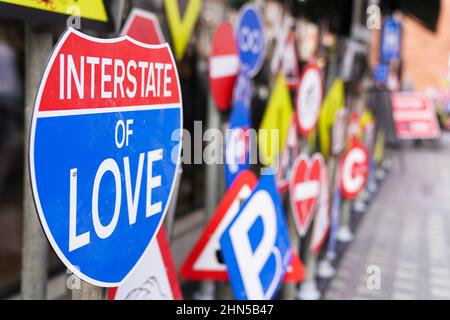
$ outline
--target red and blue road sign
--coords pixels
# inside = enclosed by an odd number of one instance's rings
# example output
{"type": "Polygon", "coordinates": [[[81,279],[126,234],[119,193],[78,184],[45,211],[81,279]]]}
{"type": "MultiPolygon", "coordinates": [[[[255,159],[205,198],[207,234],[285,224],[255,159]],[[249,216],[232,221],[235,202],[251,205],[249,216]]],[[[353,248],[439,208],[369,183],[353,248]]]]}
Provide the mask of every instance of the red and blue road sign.
{"type": "Polygon", "coordinates": [[[180,163],[182,116],[182,100],[176,64],[168,44],[146,45],[126,36],[115,39],[99,39],[87,36],[73,29],[68,29],[59,40],[50,57],[39,87],[34,109],[31,128],[29,157],[32,188],[37,209],[45,234],[58,256],[69,269],[82,279],[94,285],[108,287],[119,286],[140,261],[160,227],[168,207],[174,186],[175,174],[180,163]]]}

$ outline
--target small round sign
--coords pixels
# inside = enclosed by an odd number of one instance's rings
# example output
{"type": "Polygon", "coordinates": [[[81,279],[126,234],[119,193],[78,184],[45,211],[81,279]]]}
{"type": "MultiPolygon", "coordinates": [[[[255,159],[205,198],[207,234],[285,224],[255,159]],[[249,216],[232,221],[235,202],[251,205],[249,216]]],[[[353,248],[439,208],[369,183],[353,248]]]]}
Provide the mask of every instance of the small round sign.
{"type": "Polygon", "coordinates": [[[296,119],[300,133],[304,136],[307,136],[316,126],[319,117],[323,93],[323,82],[321,72],[318,66],[311,63],[306,68],[298,87],[296,102],[296,119]]]}
{"type": "Polygon", "coordinates": [[[228,110],[232,103],[233,91],[239,71],[240,64],[237,47],[234,45],[235,43],[234,31],[231,25],[227,22],[223,22],[216,30],[213,40],[209,62],[209,81],[212,95],[216,103],[217,108],[222,111],[228,110]]]}
{"type": "Polygon", "coordinates": [[[340,187],[343,197],[347,200],[351,200],[355,199],[365,186],[368,177],[369,163],[369,156],[367,148],[359,142],[355,141],[351,147],[346,151],[340,162],[340,187]]]}
{"type": "Polygon", "coordinates": [[[264,26],[263,19],[260,10],[254,5],[250,4],[243,6],[240,12],[237,25],[237,34],[236,34],[239,53],[241,64],[241,69],[248,77],[253,78],[260,70],[264,61],[265,49],[264,26]]]}

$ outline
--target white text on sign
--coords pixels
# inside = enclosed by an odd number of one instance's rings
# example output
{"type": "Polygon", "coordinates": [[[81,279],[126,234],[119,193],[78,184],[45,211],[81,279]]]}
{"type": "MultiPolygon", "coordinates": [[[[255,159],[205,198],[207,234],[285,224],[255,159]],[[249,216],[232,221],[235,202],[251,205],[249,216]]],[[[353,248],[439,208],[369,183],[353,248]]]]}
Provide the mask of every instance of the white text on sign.
{"type": "MultiPolygon", "coordinates": [[[[136,223],[137,214],[143,174],[145,158],[147,158],[146,204],[146,218],[150,217],[162,211],[162,205],[161,201],[154,203],[152,201],[152,190],[161,186],[161,175],[153,176],[153,163],[163,159],[163,149],[156,149],[139,155],[136,177],[133,193],[130,168],[130,160],[128,156],[123,158],[123,174],[116,160],[109,158],[105,159],[100,165],[94,178],[92,194],[92,222],[96,235],[101,239],[106,239],[113,233],[117,225],[119,219],[122,197],[122,176],[124,176],[126,198],[128,211],[128,221],[130,226],[136,223]],[[100,187],[102,179],[107,172],[112,173],[115,183],[115,204],[113,214],[111,220],[106,225],[101,222],[99,211],[99,199],[100,187]]],[[[78,168],[71,168],[70,175],[69,251],[73,251],[90,243],[90,230],[77,235],[77,180],[78,168]]],[[[114,141],[118,149],[128,145],[130,137],[134,134],[132,127],[134,122],[131,118],[127,120],[119,120],[116,124],[114,141]]]]}
{"type": "Polygon", "coordinates": [[[163,97],[170,97],[172,93],[169,87],[173,80],[169,73],[173,68],[172,64],[157,62],[137,61],[133,60],[125,61],[121,59],[116,59],[87,56],[80,56],[79,61],[75,61],[72,55],[59,54],[60,67],[59,82],[59,99],[61,100],[74,98],[72,92],[73,84],[79,99],[89,98],[91,99],[100,98],[104,99],[119,98],[133,98],[137,97],[146,98],[152,97],[156,98],[163,97]]]}

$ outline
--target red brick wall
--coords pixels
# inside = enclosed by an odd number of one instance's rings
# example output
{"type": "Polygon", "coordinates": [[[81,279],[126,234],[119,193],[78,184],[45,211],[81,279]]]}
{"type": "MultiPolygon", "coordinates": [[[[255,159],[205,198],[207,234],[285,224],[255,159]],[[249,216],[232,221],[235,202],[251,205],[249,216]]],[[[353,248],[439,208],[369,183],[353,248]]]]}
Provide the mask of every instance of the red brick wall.
{"type": "Polygon", "coordinates": [[[404,35],[403,44],[404,69],[403,74],[403,81],[410,77],[416,90],[423,90],[430,86],[438,86],[445,74],[447,66],[450,50],[450,0],[441,0],[441,12],[436,33],[430,32],[412,18],[405,16],[403,19],[404,35]]]}

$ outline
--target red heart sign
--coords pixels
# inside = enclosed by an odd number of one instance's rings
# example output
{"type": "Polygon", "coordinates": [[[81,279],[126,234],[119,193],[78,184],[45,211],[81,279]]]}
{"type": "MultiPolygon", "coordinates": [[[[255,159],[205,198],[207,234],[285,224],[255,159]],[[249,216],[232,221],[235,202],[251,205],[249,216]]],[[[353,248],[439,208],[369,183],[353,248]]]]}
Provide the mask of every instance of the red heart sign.
{"type": "Polygon", "coordinates": [[[304,236],[306,233],[312,220],[317,200],[320,194],[321,178],[322,169],[324,164],[324,160],[322,154],[316,153],[310,160],[306,155],[302,154],[298,156],[293,168],[293,175],[292,175],[289,187],[291,207],[299,236],[304,236]]]}

